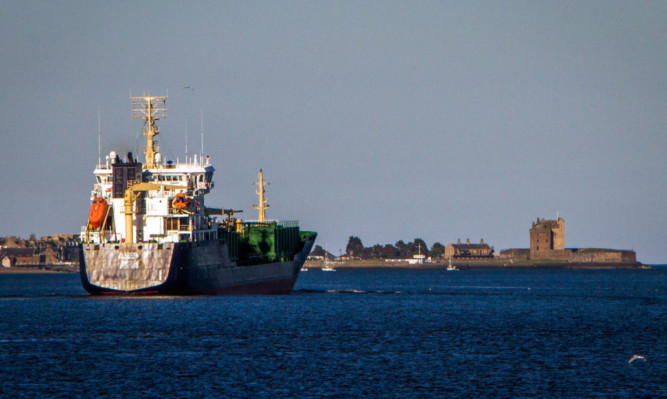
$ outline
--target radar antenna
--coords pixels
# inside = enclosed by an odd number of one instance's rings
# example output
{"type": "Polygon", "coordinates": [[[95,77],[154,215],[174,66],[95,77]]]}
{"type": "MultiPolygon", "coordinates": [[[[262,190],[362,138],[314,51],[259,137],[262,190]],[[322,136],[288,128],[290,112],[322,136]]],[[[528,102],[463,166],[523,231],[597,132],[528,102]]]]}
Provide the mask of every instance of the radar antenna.
{"type": "Polygon", "coordinates": [[[99,106],[98,107],[98,167],[101,167],[101,110],[99,106]]]}
{"type": "Polygon", "coordinates": [[[149,92],[148,96],[131,97],[133,108],[133,117],[143,119],[146,125],[143,129],[143,133],[147,138],[147,145],[144,149],[146,166],[146,169],[153,169],[157,168],[155,160],[159,148],[154,141],[154,137],[159,134],[159,127],[155,126],[155,122],[162,117],[166,117],[166,96],[151,96],[149,92]]]}

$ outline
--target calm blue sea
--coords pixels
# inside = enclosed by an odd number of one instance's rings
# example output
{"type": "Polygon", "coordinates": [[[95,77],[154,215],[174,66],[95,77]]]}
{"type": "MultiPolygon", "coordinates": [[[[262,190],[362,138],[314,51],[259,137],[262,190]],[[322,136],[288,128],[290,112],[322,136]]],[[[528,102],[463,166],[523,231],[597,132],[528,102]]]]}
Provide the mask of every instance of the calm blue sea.
{"type": "Polygon", "coordinates": [[[302,273],[293,294],[285,296],[217,297],[89,297],[74,274],[50,274],[0,275],[0,397],[92,397],[352,398],[422,398],[445,397],[496,398],[539,397],[574,398],[644,398],[667,397],[667,266],[646,270],[481,270],[450,272],[439,270],[339,270],[333,273],[313,270],[302,273]],[[646,358],[628,362],[636,353],[646,358]]]}

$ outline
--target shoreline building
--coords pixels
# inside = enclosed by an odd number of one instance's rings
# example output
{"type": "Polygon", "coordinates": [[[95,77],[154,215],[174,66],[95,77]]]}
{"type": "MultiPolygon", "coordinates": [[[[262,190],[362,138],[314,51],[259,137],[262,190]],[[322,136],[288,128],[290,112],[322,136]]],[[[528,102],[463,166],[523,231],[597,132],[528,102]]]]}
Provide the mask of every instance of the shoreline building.
{"type": "Polygon", "coordinates": [[[32,237],[28,240],[21,239],[13,236],[5,237],[0,237],[0,263],[2,267],[29,266],[35,266],[65,263],[77,263],[79,251],[78,244],[78,235],[72,234],[55,234],[52,236],[46,236],[39,239],[32,237]]]}
{"type": "Polygon", "coordinates": [[[527,255],[529,260],[544,260],[558,262],[589,264],[593,263],[602,264],[636,264],[636,253],[632,250],[624,250],[600,248],[564,248],[564,221],[561,217],[554,220],[536,218],[538,220],[532,223],[530,230],[530,246],[529,250],[516,249],[503,251],[500,257],[509,258],[514,257],[518,259],[527,255]]]}
{"type": "Polygon", "coordinates": [[[561,255],[565,249],[564,244],[564,220],[560,217],[555,220],[541,219],[538,217],[536,222],[533,222],[530,231],[530,259],[547,258],[551,258],[560,253],[555,251],[560,251],[561,255]]]}
{"type": "Polygon", "coordinates": [[[478,244],[471,244],[469,239],[467,239],[465,244],[462,244],[460,239],[458,239],[457,244],[448,244],[445,248],[445,258],[462,259],[460,258],[473,259],[477,259],[492,258],[493,256],[494,248],[485,243],[482,238],[478,244]]]}

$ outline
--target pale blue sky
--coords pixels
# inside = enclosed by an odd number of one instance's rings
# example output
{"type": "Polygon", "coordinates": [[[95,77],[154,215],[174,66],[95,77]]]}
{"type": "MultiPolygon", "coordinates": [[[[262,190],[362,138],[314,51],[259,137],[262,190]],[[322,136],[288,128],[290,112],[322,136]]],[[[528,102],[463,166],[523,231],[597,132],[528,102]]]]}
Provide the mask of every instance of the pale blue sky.
{"type": "Polygon", "coordinates": [[[537,217],[555,218],[557,213],[566,220],[565,247],[605,247],[637,250],[640,262],[667,263],[665,239],[667,188],[665,154],[667,147],[667,2],[661,1],[465,1],[273,1],[203,2],[1,1],[0,10],[2,97],[0,101],[0,236],[78,232],[88,215],[93,168],[98,158],[98,108],[101,114],[102,152],[137,150],[143,146],[140,121],[131,117],[130,93],[168,94],[168,117],[161,121],[159,141],[167,158],[183,157],[187,120],[190,153],[199,148],[200,110],[204,113],[205,147],[217,171],[209,206],[243,208],[247,217],[256,218],[253,181],[261,167],[268,181],[269,217],[299,220],[302,228],[320,232],[318,243],[337,255],[352,234],[360,237],[366,246],[422,238],[429,244],[482,239],[499,249],[528,246],[528,228],[537,217]]]}

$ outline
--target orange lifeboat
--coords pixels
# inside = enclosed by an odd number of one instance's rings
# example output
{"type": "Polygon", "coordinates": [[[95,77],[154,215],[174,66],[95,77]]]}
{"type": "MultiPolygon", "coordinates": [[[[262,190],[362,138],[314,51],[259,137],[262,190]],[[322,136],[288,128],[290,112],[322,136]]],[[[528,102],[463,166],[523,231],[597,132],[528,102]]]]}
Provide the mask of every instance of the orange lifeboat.
{"type": "Polygon", "coordinates": [[[108,205],[105,200],[101,197],[95,197],[91,206],[89,214],[89,224],[92,230],[99,228],[102,224],[107,213],[108,205]]]}
{"type": "Polygon", "coordinates": [[[172,202],[173,207],[179,209],[184,209],[188,207],[190,203],[190,201],[188,198],[187,199],[183,193],[178,193],[180,194],[177,194],[172,202]]]}

